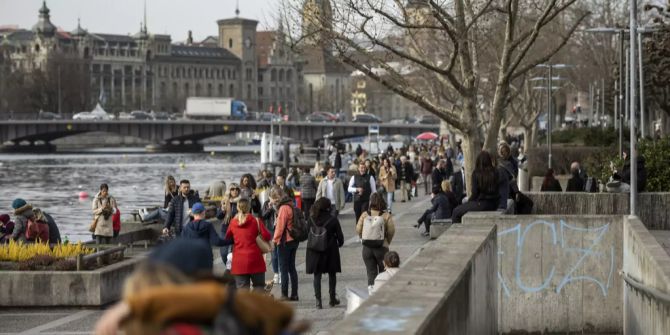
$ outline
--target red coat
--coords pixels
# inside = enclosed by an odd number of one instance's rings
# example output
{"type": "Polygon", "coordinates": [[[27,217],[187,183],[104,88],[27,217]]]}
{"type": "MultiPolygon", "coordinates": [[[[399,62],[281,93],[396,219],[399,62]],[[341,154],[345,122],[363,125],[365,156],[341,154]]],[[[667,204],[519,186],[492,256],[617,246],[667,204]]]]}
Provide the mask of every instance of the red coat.
{"type": "Polygon", "coordinates": [[[266,268],[265,261],[261,251],[256,242],[256,237],[259,233],[258,228],[260,226],[262,238],[266,241],[270,241],[271,236],[263,223],[251,215],[247,215],[245,222],[240,226],[237,216],[232,219],[226,234],[225,239],[234,239],[234,244],[232,266],[231,273],[234,275],[241,275],[261,273],[266,273],[266,268]]]}
{"type": "Polygon", "coordinates": [[[115,213],[112,216],[113,227],[113,231],[117,232],[120,231],[121,227],[121,218],[120,220],[121,214],[117,206],[115,213]]]}

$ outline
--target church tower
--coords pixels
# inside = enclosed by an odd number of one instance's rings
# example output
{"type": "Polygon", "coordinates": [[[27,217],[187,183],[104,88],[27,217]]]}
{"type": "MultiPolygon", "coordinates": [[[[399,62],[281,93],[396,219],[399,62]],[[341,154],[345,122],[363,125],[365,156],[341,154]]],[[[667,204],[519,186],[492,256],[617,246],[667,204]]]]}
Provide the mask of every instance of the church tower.
{"type": "Polygon", "coordinates": [[[239,16],[239,10],[236,10],[236,18],[218,20],[217,22],[219,29],[219,46],[229,51],[241,60],[240,73],[232,78],[238,81],[235,88],[236,98],[245,101],[248,105],[255,106],[254,102],[257,98],[257,80],[258,72],[257,67],[256,36],[256,32],[258,21],[241,18],[239,16]]]}
{"type": "Polygon", "coordinates": [[[305,44],[311,46],[321,46],[327,49],[330,49],[326,38],[323,32],[332,29],[332,8],[329,0],[304,0],[302,12],[302,32],[305,37],[305,44]]]}

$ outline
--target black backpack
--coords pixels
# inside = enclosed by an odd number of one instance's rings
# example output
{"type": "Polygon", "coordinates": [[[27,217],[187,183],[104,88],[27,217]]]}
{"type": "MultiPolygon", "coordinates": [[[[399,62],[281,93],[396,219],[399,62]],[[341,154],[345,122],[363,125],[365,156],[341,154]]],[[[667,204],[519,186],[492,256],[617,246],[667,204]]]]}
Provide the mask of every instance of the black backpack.
{"type": "Polygon", "coordinates": [[[291,206],[293,212],[292,227],[288,228],[288,232],[293,239],[299,242],[302,242],[308,239],[308,228],[305,220],[301,210],[295,206],[291,206]]]}
{"type": "Polygon", "coordinates": [[[327,250],[328,244],[327,225],[332,221],[332,217],[322,226],[318,226],[313,223],[310,225],[307,242],[307,249],[309,249],[318,252],[324,252],[327,250]]]}

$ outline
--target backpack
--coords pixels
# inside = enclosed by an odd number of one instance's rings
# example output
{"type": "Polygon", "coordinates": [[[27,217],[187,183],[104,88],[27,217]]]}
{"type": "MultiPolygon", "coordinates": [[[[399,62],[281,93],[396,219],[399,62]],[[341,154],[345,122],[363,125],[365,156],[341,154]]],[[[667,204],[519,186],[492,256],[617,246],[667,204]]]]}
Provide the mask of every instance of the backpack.
{"type": "Polygon", "coordinates": [[[372,216],[370,213],[364,220],[363,224],[362,235],[361,239],[363,245],[371,248],[377,248],[382,247],[385,239],[385,224],[383,216],[372,216]]]}
{"type": "Polygon", "coordinates": [[[322,252],[326,251],[328,244],[327,225],[332,221],[332,217],[322,226],[317,226],[314,224],[310,225],[309,233],[307,241],[307,249],[314,250],[312,251],[322,252]]]}
{"type": "Polygon", "coordinates": [[[291,206],[293,214],[292,225],[288,230],[289,233],[292,238],[297,241],[300,242],[307,240],[308,236],[308,228],[303,215],[301,209],[297,208],[298,207],[291,206]]]}
{"type": "Polygon", "coordinates": [[[49,243],[49,229],[48,224],[32,219],[28,219],[26,227],[25,236],[27,240],[34,241],[38,240],[43,243],[49,243]]]}

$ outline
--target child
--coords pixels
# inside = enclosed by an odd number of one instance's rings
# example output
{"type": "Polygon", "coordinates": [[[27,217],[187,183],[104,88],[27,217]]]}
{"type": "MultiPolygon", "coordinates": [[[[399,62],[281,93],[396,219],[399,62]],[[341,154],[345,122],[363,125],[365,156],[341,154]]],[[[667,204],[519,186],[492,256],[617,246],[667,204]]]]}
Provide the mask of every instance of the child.
{"type": "Polygon", "coordinates": [[[385,271],[378,274],[375,280],[374,286],[371,293],[374,293],[397,273],[399,269],[400,261],[398,253],[394,251],[390,251],[385,254],[383,264],[384,262],[385,271]]]}

